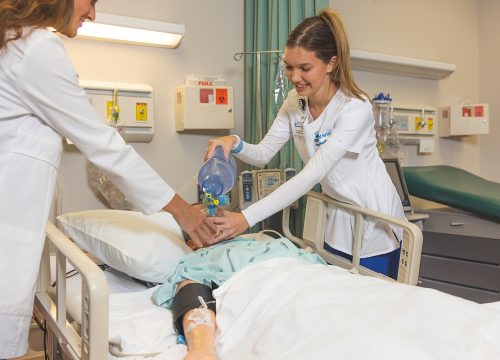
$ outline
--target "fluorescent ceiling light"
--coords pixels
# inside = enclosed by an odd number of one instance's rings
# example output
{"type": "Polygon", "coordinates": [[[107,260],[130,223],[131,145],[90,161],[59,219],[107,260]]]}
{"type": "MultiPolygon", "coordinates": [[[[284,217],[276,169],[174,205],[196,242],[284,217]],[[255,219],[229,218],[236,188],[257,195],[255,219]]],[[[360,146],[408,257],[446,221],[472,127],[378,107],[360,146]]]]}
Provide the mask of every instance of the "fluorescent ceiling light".
{"type": "Polygon", "coordinates": [[[97,13],[95,22],[86,21],[78,31],[78,37],[82,38],[143,45],[158,47],[174,48],[177,47],[185,32],[185,27],[183,24],[162,22],[158,21],[120,16],[111,14],[97,13]]]}

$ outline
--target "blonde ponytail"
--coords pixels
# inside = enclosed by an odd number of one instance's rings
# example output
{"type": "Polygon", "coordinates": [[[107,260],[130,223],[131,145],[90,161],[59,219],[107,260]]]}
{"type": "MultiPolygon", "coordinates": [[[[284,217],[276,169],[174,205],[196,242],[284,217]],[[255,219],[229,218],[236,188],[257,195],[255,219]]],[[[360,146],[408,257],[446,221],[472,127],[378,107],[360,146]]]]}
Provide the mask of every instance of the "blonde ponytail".
{"type": "Polygon", "coordinates": [[[286,43],[287,47],[292,48],[298,46],[315,53],[315,55],[325,63],[329,63],[335,55],[337,58],[336,65],[331,74],[332,82],[340,89],[349,95],[363,100],[369,98],[367,94],[357,86],[353,79],[351,68],[351,60],[347,34],[341,17],[338,12],[332,9],[324,9],[319,15],[312,17],[306,19],[292,31],[286,43]]]}

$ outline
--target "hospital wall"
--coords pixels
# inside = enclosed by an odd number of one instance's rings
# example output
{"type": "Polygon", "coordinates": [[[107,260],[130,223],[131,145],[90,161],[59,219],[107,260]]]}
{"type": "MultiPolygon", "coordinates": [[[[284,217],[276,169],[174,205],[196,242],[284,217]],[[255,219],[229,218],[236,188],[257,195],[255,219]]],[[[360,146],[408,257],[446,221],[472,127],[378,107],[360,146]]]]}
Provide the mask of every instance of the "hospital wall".
{"type": "Polygon", "coordinates": [[[500,75],[498,68],[500,61],[500,50],[497,38],[500,31],[500,2],[496,0],[336,0],[330,0],[330,6],[340,11],[347,27],[351,48],[368,51],[456,64],[456,71],[441,80],[432,80],[359,71],[353,73],[358,84],[372,96],[381,91],[391,94],[394,104],[411,104],[437,107],[449,105],[461,100],[476,102],[488,102],[490,106],[490,134],[449,138],[436,138],[435,152],[431,154],[419,154],[416,145],[404,145],[405,165],[423,165],[446,164],[462,168],[495,181],[500,181],[500,168],[496,159],[499,148],[500,130],[497,123],[499,114],[498,108],[500,75]]]}
{"type": "MultiPolygon", "coordinates": [[[[433,154],[419,154],[415,145],[405,145],[404,150],[405,165],[448,164],[462,168],[495,181],[500,181],[500,169],[496,160],[500,135],[500,128],[494,119],[498,116],[498,93],[500,53],[496,38],[500,31],[500,2],[496,0],[330,0],[330,6],[340,11],[346,24],[351,48],[456,64],[456,71],[441,80],[433,80],[360,71],[353,71],[356,80],[371,96],[381,91],[391,94],[395,103],[438,107],[451,104],[461,99],[490,103],[490,135],[451,138],[436,138],[436,148],[433,154]]],[[[187,33],[178,49],[163,49],[76,39],[63,39],[69,55],[82,79],[150,84],[154,90],[156,130],[152,143],[133,143],[134,147],[173,188],[177,189],[194,176],[202,163],[202,156],[208,139],[228,132],[176,133],[172,97],[174,88],[183,82],[186,74],[224,75],[229,85],[234,85],[235,101],[235,128],[232,133],[243,134],[243,62],[235,62],[232,53],[243,50],[244,28],[243,0],[213,0],[209,1],[185,0],[148,0],[144,2],[128,0],[100,0],[97,5],[99,11],[122,15],[185,23],[187,33]]],[[[62,195],[62,204],[59,210],[63,212],[107,206],[88,186],[85,158],[72,146],[66,144],[61,166],[59,184],[62,195]]]]}
{"type": "Polygon", "coordinates": [[[499,89],[500,83],[500,47],[498,42],[498,38],[500,34],[500,1],[496,0],[480,0],[479,5],[479,51],[480,55],[479,60],[479,93],[481,101],[488,102],[490,105],[491,116],[490,129],[490,134],[480,138],[480,171],[481,175],[493,181],[500,182],[500,163],[498,159],[498,155],[500,151],[500,93],[499,89]]]}
{"type": "MultiPolygon", "coordinates": [[[[213,137],[227,134],[228,130],[220,131],[189,133],[177,133],[175,127],[173,94],[175,87],[182,84],[187,74],[210,75],[224,75],[228,84],[234,86],[236,127],[233,132],[243,133],[243,62],[235,62],[233,54],[243,49],[243,1],[225,0],[200,1],[196,0],[151,0],[143,1],[121,0],[102,0],[97,3],[98,11],[115,14],[164,21],[180,22],[186,26],[186,33],[179,47],[175,49],[165,49],[78,39],[63,39],[69,56],[73,62],[81,79],[129,83],[147,84],[153,87],[154,96],[155,135],[150,143],[132,143],[134,147],[163,178],[176,190],[195,175],[203,162],[203,156],[208,140],[213,137]]],[[[106,207],[105,203],[89,188],[86,167],[86,160],[74,146],[65,144],[59,175],[60,203],[59,212],[106,207]]],[[[195,193],[187,201],[195,201],[195,193]]]]}

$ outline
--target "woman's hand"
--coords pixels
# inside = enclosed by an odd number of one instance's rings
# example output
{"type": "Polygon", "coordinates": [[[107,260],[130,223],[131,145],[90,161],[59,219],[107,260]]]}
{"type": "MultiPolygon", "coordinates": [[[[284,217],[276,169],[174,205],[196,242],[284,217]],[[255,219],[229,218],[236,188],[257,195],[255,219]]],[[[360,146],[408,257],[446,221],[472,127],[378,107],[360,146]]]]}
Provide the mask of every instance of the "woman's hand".
{"type": "Polygon", "coordinates": [[[249,225],[246,219],[242,213],[231,212],[227,211],[223,211],[222,216],[217,216],[208,218],[215,226],[217,232],[215,236],[215,241],[217,242],[233,238],[236,236],[241,234],[248,229],[249,225]]]}
{"type": "Polygon", "coordinates": [[[237,141],[237,137],[230,135],[228,136],[224,136],[209,140],[207,149],[204,158],[205,161],[211,157],[214,151],[217,146],[221,146],[224,152],[226,159],[228,158],[230,153],[233,146],[236,142],[237,141]]]}
{"type": "Polygon", "coordinates": [[[214,238],[216,230],[212,222],[208,221],[208,217],[200,211],[198,207],[192,206],[190,205],[179,196],[176,194],[172,200],[164,207],[165,211],[170,212],[181,227],[187,234],[191,241],[194,247],[199,248],[213,244],[217,241],[214,238]]]}

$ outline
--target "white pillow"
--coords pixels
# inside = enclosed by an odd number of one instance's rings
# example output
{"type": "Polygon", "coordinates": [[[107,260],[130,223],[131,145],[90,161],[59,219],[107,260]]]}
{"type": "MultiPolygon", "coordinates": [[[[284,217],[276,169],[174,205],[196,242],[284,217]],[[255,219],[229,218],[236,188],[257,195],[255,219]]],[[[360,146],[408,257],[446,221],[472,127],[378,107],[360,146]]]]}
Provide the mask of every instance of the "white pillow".
{"type": "Polygon", "coordinates": [[[183,255],[191,251],[184,241],[181,229],[170,213],[162,212],[151,215],[145,215],[139,212],[119,210],[103,209],[67,213],[57,217],[58,223],[62,231],[73,240],[78,246],[87,251],[106,264],[131,276],[148,282],[163,283],[175,268],[183,255]]]}

